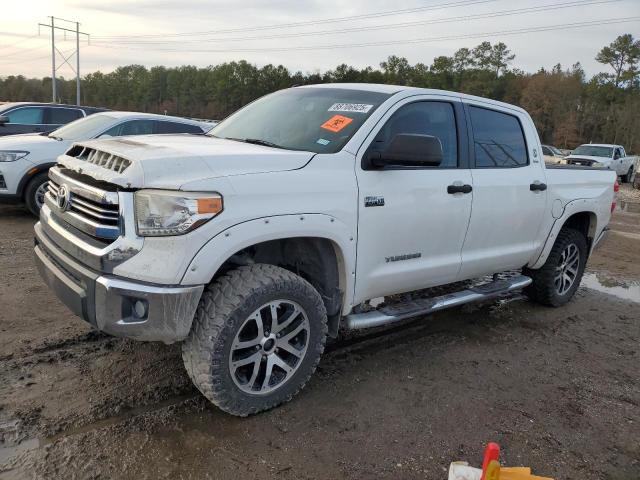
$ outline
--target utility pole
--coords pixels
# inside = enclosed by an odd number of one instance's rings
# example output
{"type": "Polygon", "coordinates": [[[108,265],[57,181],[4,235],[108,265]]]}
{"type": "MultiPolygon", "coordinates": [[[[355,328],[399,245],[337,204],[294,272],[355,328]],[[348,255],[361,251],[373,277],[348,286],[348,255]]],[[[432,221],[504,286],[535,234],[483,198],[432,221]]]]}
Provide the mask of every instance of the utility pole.
{"type": "Polygon", "coordinates": [[[53,103],[55,103],[57,98],[56,81],[56,77],[55,54],[55,33],[54,18],[55,17],[51,16],[51,34],[52,56],[52,94],[53,98],[52,99],[53,103]]]}
{"type": "Polygon", "coordinates": [[[79,28],[80,23],[75,21],[66,20],[61,18],[51,16],[51,25],[39,23],[39,27],[51,28],[52,62],[52,96],[54,104],[57,100],[56,71],[66,63],[76,75],[76,104],[80,105],[81,101],[80,84],[80,35],[85,35],[89,40],[89,34],[80,31],[79,28]],[[55,30],[60,30],[64,32],[76,33],[76,50],[67,56],[56,47],[55,42],[55,30]],[[55,25],[55,20],[70,23],[75,23],[75,30],[73,30],[55,25]],[[60,65],[56,68],[56,51],[63,60],[60,65]],[[75,69],[69,61],[69,60],[74,54],[76,57],[75,69]]]}

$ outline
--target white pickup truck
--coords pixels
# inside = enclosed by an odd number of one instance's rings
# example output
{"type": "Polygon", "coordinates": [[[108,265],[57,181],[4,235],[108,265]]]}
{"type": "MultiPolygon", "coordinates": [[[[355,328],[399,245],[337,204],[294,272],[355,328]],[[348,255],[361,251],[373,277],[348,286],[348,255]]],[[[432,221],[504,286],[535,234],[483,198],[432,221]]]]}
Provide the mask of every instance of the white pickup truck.
{"type": "Polygon", "coordinates": [[[36,230],[36,260],[43,278],[69,308],[102,332],[147,341],[181,342],[185,368],[200,391],[223,411],[242,416],[265,410],[289,400],[303,387],[317,366],[328,336],[336,336],[339,330],[380,326],[470,302],[488,299],[521,289],[534,301],[557,307],[573,298],[590,254],[605,232],[615,200],[616,174],[609,170],[566,166],[545,167],[538,135],[529,115],[519,107],[451,92],[385,85],[337,84],[290,88],[264,97],[234,113],[205,136],[148,136],[80,142],[69,149],[50,172],[49,188],[36,230]]]}
{"type": "Polygon", "coordinates": [[[623,183],[629,183],[632,181],[635,168],[638,157],[627,155],[623,146],[611,144],[584,144],[576,148],[566,159],[567,164],[594,167],[608,168],[615,171],[618,176],[620,176],[623,183]]]}

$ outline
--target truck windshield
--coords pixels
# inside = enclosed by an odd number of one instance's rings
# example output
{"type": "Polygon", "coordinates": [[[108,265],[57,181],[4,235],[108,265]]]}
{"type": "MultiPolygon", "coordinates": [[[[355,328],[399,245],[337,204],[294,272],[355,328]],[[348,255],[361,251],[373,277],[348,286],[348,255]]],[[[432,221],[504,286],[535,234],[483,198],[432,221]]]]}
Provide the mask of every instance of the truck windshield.
{"type": "Polygon", "coordinates": [[[611,158],[613,154],[613,148],[611,147],[598,146],[588,145],[581,145],[572,152],[572,155],[576,155],[593,156],[611,158]]]}
{"type": "Polygon", "coordinates": [[[390,94],[360,90],[315,87],[311,88],[293,88],[277,92],[258,99],[230,116],[210,131],[208,135],[218,138],[223,138],[285,149],[309,151],[317,153],[334,153],[339,151],[382,102],[389,98],[390,94]]]}

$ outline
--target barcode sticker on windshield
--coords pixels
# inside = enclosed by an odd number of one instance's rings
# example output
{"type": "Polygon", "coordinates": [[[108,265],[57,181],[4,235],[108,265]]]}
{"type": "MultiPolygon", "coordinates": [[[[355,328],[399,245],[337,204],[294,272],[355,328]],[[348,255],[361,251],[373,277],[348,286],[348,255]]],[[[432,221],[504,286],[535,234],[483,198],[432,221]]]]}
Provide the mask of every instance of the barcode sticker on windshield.
{"type": "Polygon", "coordinates": [[[368,113],[373,106],[374,105],[366,104],[344,103],[335,103],[327,110],[333,112],[343,112],[364,113],[368,113]]]}

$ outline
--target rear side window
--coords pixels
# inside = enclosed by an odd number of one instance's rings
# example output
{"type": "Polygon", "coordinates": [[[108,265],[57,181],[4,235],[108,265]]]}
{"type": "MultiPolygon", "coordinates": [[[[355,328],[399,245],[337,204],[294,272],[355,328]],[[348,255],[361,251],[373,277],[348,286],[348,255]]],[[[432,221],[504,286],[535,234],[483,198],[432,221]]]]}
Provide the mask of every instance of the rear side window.
{"type": "Polygon", "coordinates": [[[512,115],[488,109],[470,106],[469,109],[473,130],[475,157],[475,168],[508,168],[526,166],[528,162],[527,149],[523,131],[518,119],[512,115]]]}
{"type": "Polygon", "coordinates": [[[183,133],[200,134],[204,132],[199,126],[183,123],[164,121],[156,121],[156,133],[160,134],[183,133]]]}
{"type": "Polygon", "coordinates": [[[384,150],[397,134],[412,134],[429,135],[438,138],[442,147],[443,155],[443,160],[439,168],[457,168],[458,155],[457,148],[457,134],[454,110],[450,103],[433,101],[425,101],[407,104],[394,113],[377,135],[372,145],[373,150],[384,150]]]}
{"type": "Polygon", "coordinates": [[[61,125],[67,124],[84,116],[81,111],[77,109],[65,108],[49,108],[49,115],[48,122],[46,122],[50,124],[61,125]]]}
{"type": "Polygon", "coordinates": [[[543,155],[547,155],[552,156],[553,154],[553,153],[549,147],[543,146],[542,147],[543,155]]]}
{"type": "Polygon", "coordinates": [[[137,135],[154,134],[154,120],[131,120],[115,126],[103,133],[100,137],[113,137],[133,135],[137,135]]]}
{"type": "Polygon", "coordinates": [[[5,114],[9,119],[9,123],[22,124],[43,124],[44,108],[40,107],[27,107],[14,110],[5,114]]]}

